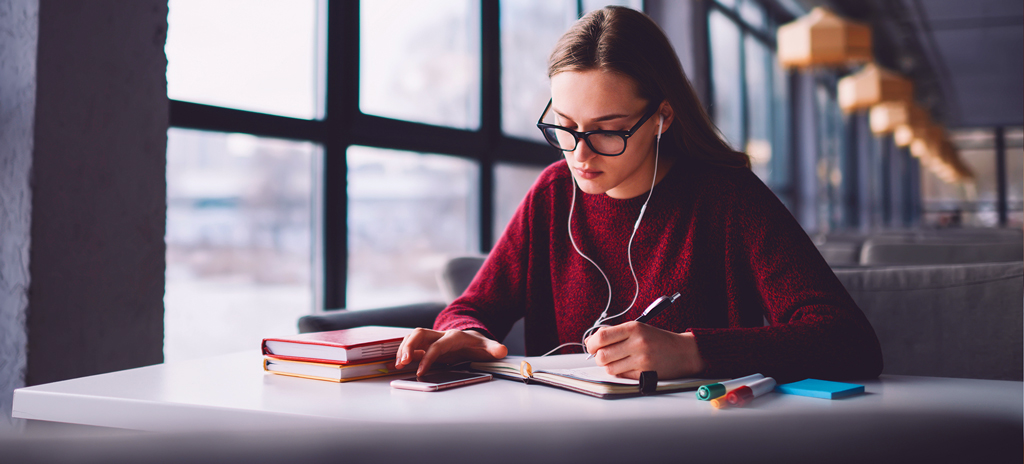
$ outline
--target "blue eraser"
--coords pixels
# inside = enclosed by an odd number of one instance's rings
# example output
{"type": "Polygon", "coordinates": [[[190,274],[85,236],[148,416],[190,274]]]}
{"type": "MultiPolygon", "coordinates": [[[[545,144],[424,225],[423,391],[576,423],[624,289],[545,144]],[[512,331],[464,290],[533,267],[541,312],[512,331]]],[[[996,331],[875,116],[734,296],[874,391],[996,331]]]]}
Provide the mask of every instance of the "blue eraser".
{"type": "Polygon", "coordinates": [[[776,386],[775,391],[782,393],[829,399],[836,399],[864,392],[866,388],[862,385],[814,379],[808,379],[800,381],[776,386]]]}

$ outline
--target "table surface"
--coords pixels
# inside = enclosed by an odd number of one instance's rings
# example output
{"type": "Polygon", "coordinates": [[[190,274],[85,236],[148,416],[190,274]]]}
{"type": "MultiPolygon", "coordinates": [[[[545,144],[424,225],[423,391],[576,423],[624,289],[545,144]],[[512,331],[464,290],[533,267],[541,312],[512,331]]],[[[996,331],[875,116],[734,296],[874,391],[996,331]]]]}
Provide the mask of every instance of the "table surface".
{"type": "Polygon", "coordinates": [[[482,384],[438,392],[420,392],[392,389],[388,384],[395,376],[339,384],[264,373],[261,353],[252,351],[190,361],[162,364],[18,389],[14,394],[13,416],[19,418],[151,431],[276,429],[331,424],[465,424],[577,422],[595,420],[650,420],[686,417],[783,415],[788,414],[899,412],[981,416],[1016,422],[1024,421],[1024,389],[1021,382],[883,375],[880,379],[863,382],[867,393],[833,401],[771,392],[757,399],[750,407],[716,411],[708,402],[698,401],[692,391],[646,397],[604,400],[550,387],[500,379],[482,384]]]}

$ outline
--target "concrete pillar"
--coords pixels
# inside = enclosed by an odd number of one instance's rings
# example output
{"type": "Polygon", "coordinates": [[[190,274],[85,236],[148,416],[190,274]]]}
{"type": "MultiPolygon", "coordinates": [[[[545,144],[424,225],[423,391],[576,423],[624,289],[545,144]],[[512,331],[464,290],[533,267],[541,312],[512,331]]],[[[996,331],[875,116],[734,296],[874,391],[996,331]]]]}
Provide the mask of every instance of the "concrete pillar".
{"type": "MultiPolygon", "coordinates": [[[[0,136],[0,228],[0,260],[4,274],[0,281],[0,321],[4,344],[14,345],[14,357],[0,354],[0,386],[33,385],[162,362],[166,189],[165,173],[168,120],[165,44],[167,25],[167,1],[154,0],[124,1],[109,0],[89,1],[38,0],[0,3],[0,102],[17,99],[16,112],[0,103],[0,116],[14,120],[14,137],[0,136]],[[7,77],[10,72],[20,80],[13,90],[7,77]],[[13,30],[16,44],[8,42],[13,30]],[[14,368],[5,366],[13,358],[14,368]]],[[[2,404],[10,405],[10,391],[3,391],[2,404]]]]}

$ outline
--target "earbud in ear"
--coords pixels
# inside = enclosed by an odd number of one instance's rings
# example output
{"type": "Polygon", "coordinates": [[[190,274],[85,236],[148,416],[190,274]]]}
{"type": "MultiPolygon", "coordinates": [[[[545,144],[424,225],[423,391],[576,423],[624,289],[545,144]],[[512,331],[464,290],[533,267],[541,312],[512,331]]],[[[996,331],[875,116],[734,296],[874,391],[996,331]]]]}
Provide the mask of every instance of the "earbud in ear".
{"type": "Polygon", "coordinates": [[[664,116],[659,114],[659,118],[657,138],[660,142],[660,138],[663,131],[664,116]]]}

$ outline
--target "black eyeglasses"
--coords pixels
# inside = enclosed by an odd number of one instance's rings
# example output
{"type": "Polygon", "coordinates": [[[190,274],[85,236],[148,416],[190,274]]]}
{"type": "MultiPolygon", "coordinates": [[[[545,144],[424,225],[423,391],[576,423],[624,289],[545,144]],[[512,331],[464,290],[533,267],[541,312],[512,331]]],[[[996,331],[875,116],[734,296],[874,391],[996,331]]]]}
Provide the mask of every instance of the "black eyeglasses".
{"type": "Polygon", "coordinates": [[[652,104],[639,121],[628,131],[618,131],[598,130],[579,132],[560,126],[542,122],[553,102],[549,100],[548,104],[538,120],[537,127],[541,130],[549,144],[563,151],[573,151],[577,148],[578,142],[582,138],[591,150],[600,155],[607,156],[618,156],[625,152],[627,140],[657,111],[658,105],[652,104]]]}

